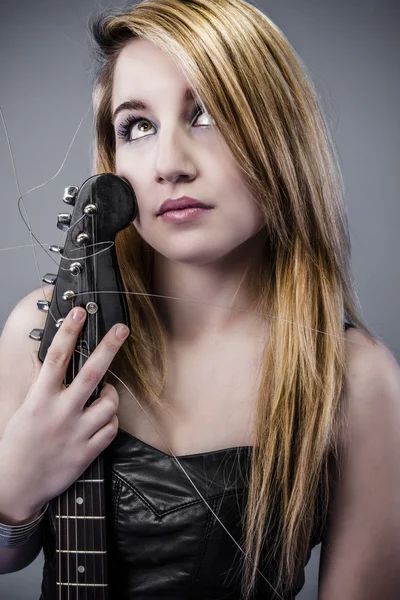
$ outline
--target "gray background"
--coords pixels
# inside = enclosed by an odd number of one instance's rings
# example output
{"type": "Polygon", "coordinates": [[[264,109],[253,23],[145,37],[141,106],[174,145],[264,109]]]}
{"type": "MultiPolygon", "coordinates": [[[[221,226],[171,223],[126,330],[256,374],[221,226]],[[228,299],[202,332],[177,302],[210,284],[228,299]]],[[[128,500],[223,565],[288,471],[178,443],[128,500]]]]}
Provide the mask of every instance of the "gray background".
{"type": "MultiPolygon", "coordinates": [[[[400,254],[398,232],[400,223],[399,178],[400,101],[398,64],[399,48],[400,3],[396,0],[260,0],[257,4],[281,28],[309,68],[322,99],[339,153],[344,177],[351,232],[355,277],[365,319],[376,336],[400,359],[400,321],[398,317],[400,280],[397,260],[400,254]]],[[[59,169],[78,124],[89,108],[91,99],[92,61],[86,40],[85,25],[88,15],[101,6],[92,0],[35,0],[2,0],[0,18],[0,101],[9,131],[21,189],[25,191],[50,179],[59,169]]],[[[0,125],[0,157],[1,205],[0,237],[1,327],[17,301],[40,284],[31,247],[14,248],[31,242],[17,210],[17,194],[4,132],[0,125]]],[[[66,209],[61,200],[64,186],[79,185],[91,174],[91,137],[92,115],[89,111],[60,173],[53,182],[25,197],[33,232],[45,244],[57,243],[61,237],[54,224],[57,213],[66,209]]],[[[42,555],[24,571],[0,576],[0,600],[36,600],[39,595],[42,555]]],[[[306,574],[306,586],[299,596],[300,600],[316,599],[319,552],[318,546],[313,552],[306,574]]],[[[37,252],[40,274],[53,271],[55,267],[40,248],[37,252]]],[[[102,2],[103,8],[113,4],[102,2]]]]}

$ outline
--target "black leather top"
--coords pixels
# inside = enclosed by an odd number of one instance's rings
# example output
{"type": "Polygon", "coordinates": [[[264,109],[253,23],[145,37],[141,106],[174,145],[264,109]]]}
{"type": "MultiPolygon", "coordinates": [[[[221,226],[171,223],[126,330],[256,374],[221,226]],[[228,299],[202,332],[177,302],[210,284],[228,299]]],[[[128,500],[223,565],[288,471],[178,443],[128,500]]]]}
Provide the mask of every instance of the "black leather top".
{"type": "MultiPolygon", "coordinates": [[[[106,451],[106,487],[108,535],[110,600],[240,600],[240,573],[241,553],[233,541],[215,518],[180,468],[174,458],[140,440],[121,429],[106,451]]],[[[236,541],[240,543],[248,480],[252,447],[239,447],[178,457],[180,462],[199,491],[236,541]]],[[[44,541],[45,561],[41,600],[54,600],[48,593],[49,583],[54,580],[54,568],[48,552],[49,532],[45,530],[44,541]]],[[[304,568],[309,559],[312,547],[321,541],[315,532],[304,566],[299,566],[298,577],[293,590],[285,596],[285,600],[293,600],[304,584],[304,568]]],[[[278,597],[265,580],[259,575],[254,600],[277,600],[278,597]]],[[[269,565],[262,573],[267,580],[273,579],[274,565],[269,565]]]]}
{"type": "MultiPolygon", "coordinates": [[[[111,597],[119,600],[148,599],[182,600],[187,599],[195,600],[240,599],[240,551],[212,514],[173,458],[120,429],[110,448],[110,506],[113,522],[109,537],[111,554],[111,597]]],[[[250,467],[251,447],[240,447],[179,457],[179,461],[211,508],[216,513],[235,540],[240,544],[241,526],[250,467]]],[[[279,597],[272,593],[269,584],[260,580],[255,598],[266,600],[279,597]]],[[[302,571],[294,592],[298,592],[304,584],[304,574],[302,571]]]]}

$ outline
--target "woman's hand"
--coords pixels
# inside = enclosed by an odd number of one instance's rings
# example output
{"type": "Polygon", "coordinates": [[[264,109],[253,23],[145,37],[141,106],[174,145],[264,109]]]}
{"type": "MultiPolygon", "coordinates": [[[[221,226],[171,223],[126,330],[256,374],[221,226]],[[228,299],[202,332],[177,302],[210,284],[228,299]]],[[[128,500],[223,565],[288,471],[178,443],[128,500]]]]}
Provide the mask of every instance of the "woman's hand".
{"type": "Polygon", "coordinates": [[[42,365],[36,355],[34,380],[24,401],[8,421],[0,441],[0,514],[9,520],[22,521],[37,513],[45,503],[65,491],[112,441],[118,431],[118,393],[111,384],[105,384],[99,398],[87,408],[85,404],[105,374],[110,364],[129,333],[128,327],[118,324],[109,331],[91,355],[69,387],[65,387],[63,383],[67,368],[86,317],[86,311],[78,306],[70,312],[55,336],[42,365]]]}

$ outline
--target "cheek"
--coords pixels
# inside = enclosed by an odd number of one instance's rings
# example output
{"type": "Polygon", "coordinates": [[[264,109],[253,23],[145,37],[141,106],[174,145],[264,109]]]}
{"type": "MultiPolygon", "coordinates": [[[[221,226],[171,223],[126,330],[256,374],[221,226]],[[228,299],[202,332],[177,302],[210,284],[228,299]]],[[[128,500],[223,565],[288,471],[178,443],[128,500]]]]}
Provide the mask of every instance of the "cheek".
{"type": "Polygon", "coordinates": [[[143,168],[132,160],[126,153],[121,152],[116,154],[115,161],[115,174],[124,178],[130,183],[134,190],[138,204],[139,212],[141,207],[141,198],[149,197],[144,188],[144,183],[145,179],[143,176],[143,168]]]}
{"type": "Polygon", "coordinates": [[[127,154],[122,151],[117,151],[115,157],[115,166],[116,174],[120,176],[124,177],[130,181],[131,183],[134,178],[134,173],[132,173],[132,168],[129,168],[130,162],[128,159],[127,154]]]}

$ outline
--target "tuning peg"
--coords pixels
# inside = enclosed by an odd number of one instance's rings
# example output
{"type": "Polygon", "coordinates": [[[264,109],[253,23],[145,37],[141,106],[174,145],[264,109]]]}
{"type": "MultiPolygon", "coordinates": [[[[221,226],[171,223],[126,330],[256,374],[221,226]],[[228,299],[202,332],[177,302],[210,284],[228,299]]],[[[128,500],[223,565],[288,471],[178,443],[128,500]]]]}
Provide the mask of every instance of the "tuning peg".
{"type": "Polygon", "coordinates": [[[79,190],[80,189],[76,186],[70,186],[65,188],[64,192],[63,201],[67,204],[74,206],[75,204],[76,197],[79,190]]]}
{"type": "Polygon", "coordinates": [[[46,300],[38,300],[37,303],[37,307],[40,311],[45,312],[49,312],[50,302],[46,300]]]}
{"type": "Polygon", "coordinates": [[[49,273],[42,277],[42,281],[45,283],[52,285],[54,285],[56,281],[58,275],[49,273]]]}
{"type": "Polygon", "coordinates": [[[66,290],[62,296],[62,299],[65,301],[71,301],[76,297],[76,293],[72,290],[66,290]]]}
{"type": "Polygon", "coordinates": [[[49,247],[49,251],[60,254],[61,256],[63,253],[64,247],[61,247],[57,245],[52,245],[50,246],[49,247]]]}
{"type": "Polygon", "coordinates": [[[69,268],[69,272],[73,275],[78,275],[82,273],[83,269],[83,267],[81,263],[77,262],[72,262],[69,268]]]}
{"type": "Polygon", "coordinates": [[[43,334],[44,330],[42,329],[33,329],[29,334],[29,338],[35,341],[41,341],[43,337],[43,334]]]}
{"type": "Polygon", "coordinates": [[[90,239],[88,235],[86,233],[82,232],[76,238],[76,243],[80,246],[82,246],[87,245],[90,239]]]}
{"type": "Polygon", "coordinates": [[[69,229],[71,222],[72,215],[68,213],[60,213],[57,218],[57,228],[61,229],[62,231],[66,231],[69,229]]]}

